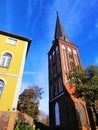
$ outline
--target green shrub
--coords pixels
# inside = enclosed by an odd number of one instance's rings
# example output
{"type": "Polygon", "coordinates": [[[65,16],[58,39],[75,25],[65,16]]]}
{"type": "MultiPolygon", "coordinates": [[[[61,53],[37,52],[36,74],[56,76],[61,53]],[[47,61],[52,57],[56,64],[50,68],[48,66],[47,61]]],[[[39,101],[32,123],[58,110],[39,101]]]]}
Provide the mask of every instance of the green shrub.
{"type": "MultiPolygon", "coordinates": [[[[21,124],[18,126],[17,124],[14,130],[34,130],[36,129],[32,126],[25,124],[21,124]]],[[[40,130],[39,128],[38,130],[40,130]]]]}
{"type": "Polygon", "coordinates": [[[14,130],[19,130],[19,126],[18,128],[17,124],[14,130]]]}

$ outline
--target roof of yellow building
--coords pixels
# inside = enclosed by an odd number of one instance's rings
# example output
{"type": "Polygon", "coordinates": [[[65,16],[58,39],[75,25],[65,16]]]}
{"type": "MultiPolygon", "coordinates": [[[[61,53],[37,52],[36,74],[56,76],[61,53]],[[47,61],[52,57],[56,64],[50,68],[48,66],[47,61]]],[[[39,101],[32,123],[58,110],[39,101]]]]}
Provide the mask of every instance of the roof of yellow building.
{"type": "Polygon", "coordinates": [[[29,42],[27,52],[28,52],[30,45],[30,44],[32,40],[28,38],[14,34],[12,34],[12,33],[0,30],[0,34],[2,34],[6,36],[12,37],[18,39],[29,42]]]}

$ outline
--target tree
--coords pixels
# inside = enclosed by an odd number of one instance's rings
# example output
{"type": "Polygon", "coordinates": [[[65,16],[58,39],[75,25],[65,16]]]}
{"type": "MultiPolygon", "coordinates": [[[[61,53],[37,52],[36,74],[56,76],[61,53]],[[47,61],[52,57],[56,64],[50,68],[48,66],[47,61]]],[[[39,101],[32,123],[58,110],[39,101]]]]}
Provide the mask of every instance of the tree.
{"type": "Polygon", "coordinates": [[[43,123],[45,125],[49,126],[49,116],[48,115],[41,111],[39,111],[39,121],[43,123]]]}
{"type": "Polygon", "coordinates": [[[78,97],[83,97],[85,99],[87,106],[88,113],[90,121],[91,127],[94,130],[95,130],[95,125],[98,125],[98,66],[94,66],[94,65],[89,66],[85,69],[80,65],[76,67],[75,67],[72,72],[69,73],[69,75],[70,83],[72,84],[74,83],[76,87],[76,91],[75,95],[78,97]],[[94,121],[94,119],[96,116],[96,121],[94,121]]]}
{"type": "Polygon", "coordinates": [[[95,99],[98,97],[97,92],[98,94],[98,66],[94,66],[94,65],[89,66],[85,69],[80,65],[76,67],[75,67],[72,72],[69,73],[70,84],[71,82],[73,85],[73,82],[76,86],[76,91],[75,95],[78,97],[79,97],[83,96],[85,99],[87,104],[89,105],[95,103],[95,99]]]}
{"type": "Polygon", "coordinates": [[[18,110],[24,113],[25,113],[30,116],[34,118],[34,119],[38,119],[38,115],[39,111],[38,109],[39,105],[39,101],[42,97],[42,92],[43,94],[42,88],[37,87],[39,86],[34,86],[32,87],[30,86],[22,92],[19,96],[18,106],[18,110]]]}

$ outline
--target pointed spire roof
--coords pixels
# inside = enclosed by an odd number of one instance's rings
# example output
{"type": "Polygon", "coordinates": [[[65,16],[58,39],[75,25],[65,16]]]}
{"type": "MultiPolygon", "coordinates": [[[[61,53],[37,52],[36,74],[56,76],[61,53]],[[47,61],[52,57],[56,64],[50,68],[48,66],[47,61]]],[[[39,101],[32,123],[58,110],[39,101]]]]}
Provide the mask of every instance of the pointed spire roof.
{"type": "Polygon", "coordinates": [[[55,32],[54,39],[60,39],[64,40],[69,41],[66,35],[63,27],[60,21],[59,16],[57,11],[57,16],[56,25],[55,32]]]}

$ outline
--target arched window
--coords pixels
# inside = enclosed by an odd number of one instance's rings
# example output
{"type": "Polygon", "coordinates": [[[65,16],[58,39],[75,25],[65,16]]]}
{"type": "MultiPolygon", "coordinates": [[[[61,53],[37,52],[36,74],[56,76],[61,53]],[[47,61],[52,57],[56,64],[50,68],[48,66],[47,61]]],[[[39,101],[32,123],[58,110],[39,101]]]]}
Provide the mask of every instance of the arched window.
{"type": "Polygon", "coordinates": [[[4,81],[0,79],[0,98],[3,90],[4,85],[5,85],[4,81]]]}
{"type": "Polygon", "coordinates": [[[10,64],[12,57],[13,56],[9,53],[4,53],[1,60],[0,65],[0,66],[5,67],[7,67],[8,68],[10,64]]]}
{"type": "Polygon", "coordinates": [[[60,125],[60,116],[59,109],[59,105],[56,101],[55,108],[55,119],[56,125],[60,125]]]}

